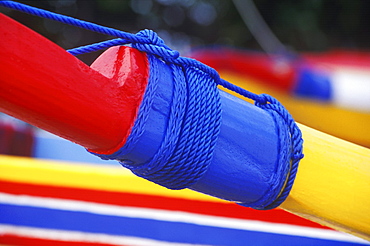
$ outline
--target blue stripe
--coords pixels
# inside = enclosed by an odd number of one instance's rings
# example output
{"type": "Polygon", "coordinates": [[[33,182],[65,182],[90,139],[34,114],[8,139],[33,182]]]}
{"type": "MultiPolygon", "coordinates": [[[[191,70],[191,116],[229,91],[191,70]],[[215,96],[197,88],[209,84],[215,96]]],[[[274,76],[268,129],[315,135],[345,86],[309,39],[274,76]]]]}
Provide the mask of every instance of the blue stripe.
{"type": "Polygon", "coordinates": [[[90,233],[102,233],[110,235],[129,236],[159,240],[164,241],[184,243],[219,245],[275,245],[276,241],[280,245],[331,245],[336,246],[347,245],[359,245],[355,243],[326,240],[311,238],[270,233],[233,229],[199,225],[180,222],[171,222],[156,220],[103,215],[95,214],[87,212],[76,212],[35,207],[4,204],[0,204],[0,223],[20,226],[24,226],[48,229],[79,231],[90,233]]]}

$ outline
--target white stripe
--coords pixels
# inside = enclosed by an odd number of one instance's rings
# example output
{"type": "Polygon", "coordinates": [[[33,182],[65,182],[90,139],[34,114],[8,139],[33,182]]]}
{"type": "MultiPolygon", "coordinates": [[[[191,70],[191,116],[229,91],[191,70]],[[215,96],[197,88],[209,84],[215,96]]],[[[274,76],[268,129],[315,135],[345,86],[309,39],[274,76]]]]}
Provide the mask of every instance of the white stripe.
{"type": "Polygon", "coordinates": [[[346,69],[344,68],[341,70],[336,70],[332,75],[333,99],[334,104],[350,109],[355,110],[366,112],[370,113],[370,72],[366,72],[357,70],[346,69]]]}
{"type": "Polygon", "coordinates": [[[5,193],[0,193],[0,203],[31,206],[62,210],[87,212],[104,215],[108,215],[148,219],[172,222],[181,222],[201,225],[234,229],[291,235],[333,240],[352,242],[366,243],[367,241],[342,232],[332,230],[277,223],[264,222],[260,221],[240,219],[215,216],[197,214],[185,212],[164,210],[143,208],[130,207],[111,205],[71,200],[48,198],[44,198],[22,195],[13,195],[5,193]]]}
{"type": "Polygon", "coordinates": [[[107,243],[117,245],[147,246],[187,246],[195,244],[174,243],[148,239],[125,236],[115,236],[104,234],[92,233],[88,233],[73,231],[58,230],[46,229],[39,229],[28,227],[5,225],[0,224],[0,237],[5,234],[31,238],[41,239],[48,240],[53,240],[78,243],[80,242],[95,243],[107,243]]]}

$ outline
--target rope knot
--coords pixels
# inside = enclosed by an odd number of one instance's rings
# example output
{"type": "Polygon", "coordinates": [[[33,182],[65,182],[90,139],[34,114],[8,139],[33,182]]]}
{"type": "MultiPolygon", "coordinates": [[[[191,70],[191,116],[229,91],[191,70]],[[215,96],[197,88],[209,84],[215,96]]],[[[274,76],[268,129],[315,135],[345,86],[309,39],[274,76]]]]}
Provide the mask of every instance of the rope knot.
{"type": "Polygon", "coordinates": [[[165,44],[163,40],[163,39],[160,38],[155,32],[151,30],[145,29],[146,30],[142,30],[137,33],[136,36],[142,38],[147,39],[145,40],[141,40],[140,43],[152,44],[153,45],[160,46],[164,46],[165,44]]]}
{"type": "Polygon", "coordinates": [[[165,43],[157,34],[157,33],[151,30],[146,29],[137,33],[136,35],[139,39],[138,40],[133,42],[132,45],[135,48],[141,51],[158,56],[164,60],[167,61],[172,61],[178,58],[180,54],[179,53],[179,52],[168,47],[165,43]]]}
{"type": "Polygon", "coordinates": [[[266,108],[268,104],[275,104],[280,105],[280,104],[276,99],[271,96],[267,94],[259,94],[261,95],[256,95],[258,96],[254,99],[255,101],[255,105],[261,108],[266,108]]]}

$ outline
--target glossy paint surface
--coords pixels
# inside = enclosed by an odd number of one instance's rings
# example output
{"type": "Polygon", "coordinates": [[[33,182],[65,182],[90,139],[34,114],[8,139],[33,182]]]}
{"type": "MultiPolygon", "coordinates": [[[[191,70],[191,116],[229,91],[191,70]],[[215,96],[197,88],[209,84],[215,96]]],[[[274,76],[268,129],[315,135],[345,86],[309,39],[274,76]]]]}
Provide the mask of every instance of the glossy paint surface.
{"type": "MultiPolygon", "coordinates": [[[[112,119],[108,119],[110,126],[108,126],[111,136],[108,137],[116,136],[117,141],[119,137],[120,143],[114,148],[104,148],[109,151],[90,149],[93,151],[99,153],[109,154],[114,152],[123,146],[130,132],[135,120],[147,85],[149,73],[148,63],[146,54],[132,48],[120,46],[122,47],[112,47],[102,54],[90,67],[110,79],[108,86],[109,90],[105,95],[111,103],[105,106],[112,109],[112,119]]],[[[95,92],[100,94],[100,89],[95,92]]]]}
{"type": "Polygon", "coordinates": [[[99,66],[99,61],[93,66],[93,70],[58,46],[4,15],[0,15],[0,31],[1,35],[0,50],[0,111],[25,121],[95,151],[109,152],[115,150],[121,146],[134,119],[144,90],[147,82],[147,72],[146,55],[136,50],[125,48],[113,51],[100,59],[109,59],[103,62],[105,67],[99,66]],[[102,70],[103,75],[95,70],[102,70]],[[124,71],[130,71],[126,75],[124,71]]]}

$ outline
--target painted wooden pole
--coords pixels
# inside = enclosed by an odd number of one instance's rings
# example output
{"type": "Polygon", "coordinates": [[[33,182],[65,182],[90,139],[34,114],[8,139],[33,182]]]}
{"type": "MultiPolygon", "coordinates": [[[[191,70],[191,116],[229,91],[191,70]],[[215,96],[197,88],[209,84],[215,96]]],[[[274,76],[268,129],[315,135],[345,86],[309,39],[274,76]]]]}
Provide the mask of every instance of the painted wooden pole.
{"type": "MultiPolygon", "coordinates": [[[[148,78],[148,65],[145,54],[126,47],[114,47],[102,55],[90,68],[55,45],[5,16],[0,17],[0,31],[3,38],[0,44],[0,75],[0,110],[79,144],[96,153],[111,154],[123,145],[133,126],[148,78]]],[[[287,201],[281,207],[310,219],[365,238],[369,238],[369,199],[363,199],[358,203],[359,197],[370,197],[368,186],[370,171],[368,165],[370,158],[370,150],[334,139],[326,135],[319,137],[316,132],[309,128],[303,127],[308,153],[298,174],[298,182],[287,201]],[[327,179],[331,184],[329,192],[323,188],[327,179]],[[318,146],[316,141],[327,142],[318,146]],[[329,146],[341,146],[338,150],[329,146]],[[340,154],[346,149],[345,155],[340,154]],[[316,179],[317,172],[321,175],[316,179]]],[[[219,139],[216,144],[212,162],[204,176],[190,188],[203,193],[244,204],[255,203],[266,195],[269,191],[281,149],[279,142],[284,126],[279,126],[268,113],[246,102],[221,92],[221,101],[223,109],[223,119],[219,139]]],[[[152,157],[160,144],[165,129],[171,92],[171,72],[163,63],[159,78],[160,84],[144,133],[128,156],[133,163],[140,163],[152,157]]],[[[280,189],[286,180],[280,180],[280,189]]]]}
{"type": "Polygon", "coordinates": [[[312,129],[303,125],[300,125],[305,142],[304,147],[305,158],[301,160],[298,174],[291,192],[288,198],[280,207],[301,216],[341,231],[344,231],[365,239],[370,241],[370,215],[369,211],[370,205],[370,149],[342,140],[312,129]]]}

